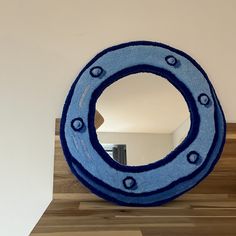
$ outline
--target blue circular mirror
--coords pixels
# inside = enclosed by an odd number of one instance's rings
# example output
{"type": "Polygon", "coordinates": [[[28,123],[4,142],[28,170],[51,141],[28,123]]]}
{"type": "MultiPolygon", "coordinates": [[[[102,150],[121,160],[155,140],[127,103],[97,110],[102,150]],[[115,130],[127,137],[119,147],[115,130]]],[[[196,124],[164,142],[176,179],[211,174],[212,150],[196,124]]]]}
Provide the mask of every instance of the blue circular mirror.
{"type": "MultiPolygon", "coordinates": [[[[106,199],[123,205],[136,206],[143,206],[160,205],[175,198],[192,188],[211,172],[222,151],[225,139],[225,121],[223,112],[214,90],[205,72],[196,61],[183,52],[163,44],[143,41],[141,42],[131,42],[109,48],[101,52],[86,65],[73,84],[68,95],[63,109],[60,132],[62,147],[67,161],[74,175],[94,193],[106,199]],[[149,73],[161,77],[174,86],[183,97],[188,107],[190,116],[190,126],[187,136],[171,151],[163,158],[144,165],[125,165],[114,160],[99,142],[98,137],[94,123],[96,104],[103,91],[116,82],[126,77],[142,73],[149,73]]],[[[145,93],[141,92],[141,99],[145,93]]]]}

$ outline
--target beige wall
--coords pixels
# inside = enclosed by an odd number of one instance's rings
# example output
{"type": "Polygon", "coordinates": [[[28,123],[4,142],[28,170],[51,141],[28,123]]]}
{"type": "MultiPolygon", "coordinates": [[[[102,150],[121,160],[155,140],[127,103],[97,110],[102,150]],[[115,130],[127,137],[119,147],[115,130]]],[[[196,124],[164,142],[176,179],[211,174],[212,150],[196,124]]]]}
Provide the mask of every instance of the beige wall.
{"type": "Polygon", "coordinates": [[[191,122],[190,123],[190,118],[186,120],[177,128],[176,129],[172,134],[173,147],[175,148],[176,147],[185,139],[189,131],[191,122]]]}
{"type": "Polygon", "coordinates": [[[117,1],[107,0],[94,1],[88,0],[40,0],[36,1],[28,0],[0,0],[0,133],[0,182],[1,190],[0,213],[0,235],[9,236],[27,236],[34,225],[51,199],[52,185],[54,118],[60,117],[62,105],[68,89],[78,73],[88,60],[101,50],[115,44],[132,40],[150,40],[164,42],[191,54],[206,70],[217,92],[223,106],[228,121],[236,121],[236,107],[235,90],[236,86],[235,73],[236,29],[235,25],[236,17],[235,11],[236,1],[232,0],[124,0],[117,1]]]}
{"type": "Polygon", "coordinates": [[[129,133],[107,132],[99,132],[97,133],[100,143],[111,144],[126,144],[127,158],[127,165],[143,165],[151,163],[161,159],[167,155],[172,149],[172,134],[161,134],[139,133],[129,133]]]}

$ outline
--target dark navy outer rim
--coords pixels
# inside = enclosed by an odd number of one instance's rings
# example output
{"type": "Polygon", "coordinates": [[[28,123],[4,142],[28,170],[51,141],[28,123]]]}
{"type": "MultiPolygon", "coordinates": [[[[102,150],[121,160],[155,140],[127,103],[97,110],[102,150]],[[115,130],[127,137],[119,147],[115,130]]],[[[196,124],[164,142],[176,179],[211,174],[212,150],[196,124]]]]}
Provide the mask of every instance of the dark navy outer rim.
{"type": "MultiPolygon", "coordinates": [[[[137,42],[132,42],[119,45],[106,49],[93,58],[81,72],[73,84],[66,99],[62,114],[60,129],[60,134],[63,151],[65,155],[66,160],[71,169],[72,173],[86,186],[91,189],[91,191],[100,196],[106,199],[117,203],[122,205],[137,206],[152,206],[162,204],[171,200],[182,194],[195,186],[206,176],[211,172],[214,166],[218,160],[223,149],[224,144],[226,127],[224,115],[220,104],[216,96],[212,98],[218,101],[219,110],[222,114],[223,118],[223,126],[224,138],[221,144],[220,150],[209,170],[196,184],[177,195],[170,198],[164,200],[146,204],[147,203],[139,204],[134,204],[120,201],[109,196],[107,194],[96,189],[80,176],[78,175],[77,171],[73,168],[72,163],[76,161],[70,153],[68,149],[65,137],[64,128],[66,119],[66,115],[73,93],[75,87],[80,77],[85,70],[89,67],[100,57],[106,53],[110,51],[129,46],[139,45],[143,45],[156,46],[162,47],[172,51],[186,58],[193,63],[196,68],[203,74],[209,85],[212,94],[216,94],[205,72],[197,62],[188,55],[181,51],[160,43],[155,42],[143,41],[135,41],[137,42]]],[[[77,167],[89,178],[101,185],[100,181],[89,173],[78,163],[77,167]]],[[[136,196],[141,195],[134,193],[128,193],[118,189],[121,194],[131,196],[136,196]]],[[[142,196],[147,196],[159,192],[157,191],[141,194],[142,196]]],[[[214,113],[215,121],[215,126],[218,124],[217,119],[216,108],[214,113]]],[[[105,184],[108,189],[118,190],[113,188],[109,185],[105,184]]],[[[168,187],[173,188],[177,184],[183,181],[183,180],[168,187]]],[[[189,180],[194,176],[190,176],[184,180],[189,180]]],[[[214,146],[212,146],[210,153],[212,152],[214,146]]],[[[207,156],[205,163],[206,163],[209,158],[207,156]]],[[[218,127],[214,127],[216,128],[216,132],[218,131],[218,127]]],[[[214,137],[214,143],[217,141],[214,137]]],[[[217,136],[217,132],[216,134],[215,137],[217,136]]]]}

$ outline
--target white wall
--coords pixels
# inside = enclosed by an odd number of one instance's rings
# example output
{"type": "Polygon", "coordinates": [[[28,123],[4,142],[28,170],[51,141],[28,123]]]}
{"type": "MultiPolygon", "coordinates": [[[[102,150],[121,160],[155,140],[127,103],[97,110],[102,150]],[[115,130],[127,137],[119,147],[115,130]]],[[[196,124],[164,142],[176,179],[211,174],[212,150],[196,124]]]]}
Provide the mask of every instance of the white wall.
{"type": "Polygon", "coordinates": [[[151,163],[161,159],[167,155],[172,149],[172,134],[161,134],[139,133],[129,133],[107,132],[97,132],[98,138],[100,143],[111,144],[126,144],[127,160],[127,165],[143,165],[151,163]]]}
{"type": "Polygon", "coordinates": [[[51,199],[52,185],[53,143],[54,119],[60,115],[63,102],[70,85],[86,62],[101,50],[115,44],[132,40],[150,40],[164,42],[191,54],[206,70],[217,92],[223,106],[228,121],[236,121],[236,107],[235,90],[236,86],[235,73],[236,29],[235,25],[236,17],[235,11],[236,1],[232,0],[143,0],[122,0],[118,1],[104,0],[97,1],[85,0],[42,0],[38,1],[26,0],[0,0],[0,133],[0,183],[1,189],[0,214],[0,235],[9,236],[27,236],[51,199]]]}
{"type": "Polygon", "coordinates": [[[174,148],[178,146],[186,137],[189,131],[191,122],[190,123],[190,118],[189,118],[185,120],[180,126],[176,128],[176,130],[172,133],[173,145],[174,148]]]}

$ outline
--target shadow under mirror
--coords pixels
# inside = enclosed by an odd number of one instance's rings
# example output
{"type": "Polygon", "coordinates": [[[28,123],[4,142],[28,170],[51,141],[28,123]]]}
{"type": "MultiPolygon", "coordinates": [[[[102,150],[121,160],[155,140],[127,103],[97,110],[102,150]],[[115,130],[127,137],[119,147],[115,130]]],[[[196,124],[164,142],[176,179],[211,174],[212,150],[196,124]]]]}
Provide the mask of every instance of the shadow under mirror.
{"type": "Polygon", "coordinates": [[[104,119],[103,123],[97,130],[98,140],[110,157],[123,165],[137,166],[140,165],[146,165],[162,159],[172,151],[184,140],[187,135],[190,128],[190,115],[187,104],[182,95],[167,79],[150,73],[137,73],[122,78],[105,89],[97,101],[96,108],[104,119]]]}

